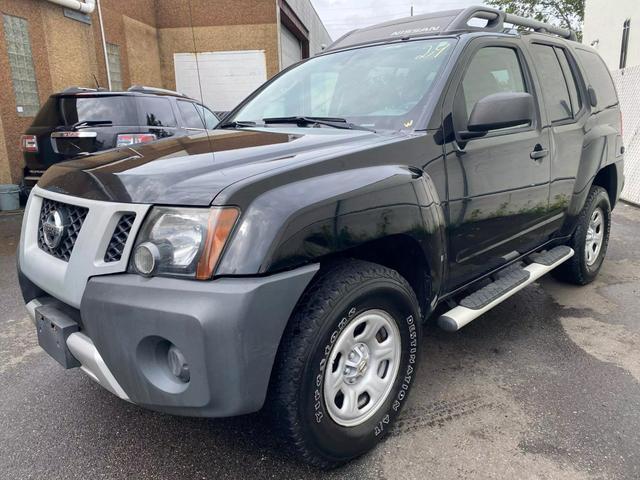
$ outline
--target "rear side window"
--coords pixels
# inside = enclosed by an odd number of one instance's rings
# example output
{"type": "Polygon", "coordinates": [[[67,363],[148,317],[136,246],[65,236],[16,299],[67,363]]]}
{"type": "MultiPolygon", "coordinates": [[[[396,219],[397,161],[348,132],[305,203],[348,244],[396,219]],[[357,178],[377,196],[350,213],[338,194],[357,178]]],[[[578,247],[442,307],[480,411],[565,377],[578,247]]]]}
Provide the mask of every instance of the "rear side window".
{"type": "Polygon", "coordinates": [[[561,65],[555,51],[554,47],[546,45],[537,44],[533,44],[532,47],[536,62],[536,69],[542,85],[543,95],[546,105],[550,121],[554,122],[566,120],[573,118],[573,112],[569,90],[561,65]]]}
{"type": "Polygon", "coordinates": [[[582,99],[578,85],[578,81],[576,76],[575,67],[570,66],[576,62],[570,62],[568,54],[564,49],[555,47],[555,51],[563,70],[569,91],[574,118],[582,108],[582,99]]]}
{"type": "Polygon", "coordinates": [[[497,93],[510,92],[526,92],[524,76],[515,50],[507,47],[484,47],[475,54],[466,72],[457,96],[457,102],[464,103],[456,109],[466,108],[465,118],[468,119],[476,103],[487,96],[497,93]]]}
{"type": "Polygon", "coordinates": [[[595,53],[581,49],[576,49],[577,54],[583,65],[588,82],[595,90],[597,98],[597,109],[601,110],[617,104],[618,100],[614,85],[608,70],[603,60],[595,53]]]}
{"type": "Polygon", "coordinates": [[[33,126],[70,126],[80,122],[110,121],[114,126],[129,126],[139,124],[136,118],[135,103],[131,98],[124,96],[101,96],[97,97],[77,96],[51,97],[42,108],[34,120],[33,126]]]}
{"type": "Polygon", "coordinates": [[[154,127],[176,127],[176,121],[170,101],[166,98],[152,97],[138,97],[139,109],[142,125],[154,127]]]}
{"type": "Polygon", "coordinates": [[[187,128],[204,129],[204,125],[201,116],[198,112],[194,103],[185,101],[180,101],[180,99],[177,103],[185,126],[187,128]]]}

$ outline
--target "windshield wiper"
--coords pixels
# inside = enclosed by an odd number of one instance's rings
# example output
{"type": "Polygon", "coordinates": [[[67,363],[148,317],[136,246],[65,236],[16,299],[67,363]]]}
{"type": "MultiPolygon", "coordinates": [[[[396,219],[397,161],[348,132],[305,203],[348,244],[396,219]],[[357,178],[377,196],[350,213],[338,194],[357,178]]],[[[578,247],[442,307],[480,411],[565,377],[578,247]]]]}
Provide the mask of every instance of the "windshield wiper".
{"type": "Polygon", "coordinates": [[[113,122],[109,120],[90,120],[86,121],[81,121],[74,124],[71,127],[72,130],[77,130],[83,128],[94,126],[108,126],[113,124],[113,122]]]}
{"type": "Polygon", "coordinates": [[[346,119],[342,118],[329,117],[295,116],[291,116],[289,117],[275,117],[262,119],[265,124],[280,124],[293,123],[301,127],[312,125],[323,125],[340,129],[362,130],[376,132],[373,129],[348,122],[346,119]]]}
{"type": "Polygon", "coordinates": [[[229,121],[218,125],[216,128],[221,129],[234,128],[246,128],[253,127],[257,126],[257,123],[252,121],[229,121]]]}

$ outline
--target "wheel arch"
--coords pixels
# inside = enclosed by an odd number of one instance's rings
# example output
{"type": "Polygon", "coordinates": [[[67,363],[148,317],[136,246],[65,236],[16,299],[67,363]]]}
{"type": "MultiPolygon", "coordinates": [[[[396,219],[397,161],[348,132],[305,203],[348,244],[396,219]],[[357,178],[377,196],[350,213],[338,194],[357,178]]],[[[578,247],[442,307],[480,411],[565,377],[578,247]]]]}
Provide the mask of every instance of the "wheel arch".
{"type": "Polygon", "coordinates": [[[618,182],[618,174],[616,166],[613,164],[609,164],[599,170],[594,179],[591,185],[603,187],[607,191],[610,201],[612,210],[617,202],[618,182]]]}
{"type": "Polygon", "coordinates": [[[411,286],[418,299],[423,317],[427,316],[431,308],[431,302],[435,296],[432,278],[432,266],[419,241],[410,235],[404,234],[397,234],[375,239],[334,254],[328,255],[320,259],[321,267],[340,260],[355,259],[378,264],[397,271],[411,286]]]}

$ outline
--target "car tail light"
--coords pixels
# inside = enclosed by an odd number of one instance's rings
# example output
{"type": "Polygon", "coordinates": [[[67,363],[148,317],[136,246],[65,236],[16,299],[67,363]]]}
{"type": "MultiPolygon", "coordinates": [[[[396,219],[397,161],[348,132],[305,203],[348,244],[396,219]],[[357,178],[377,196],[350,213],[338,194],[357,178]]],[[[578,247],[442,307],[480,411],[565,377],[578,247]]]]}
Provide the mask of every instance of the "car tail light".
{"type": "Polygon", "coordinates": [[[21,148],[23,152],[32,153],[37,153],[38,151],[37,137],[34,135],[22,135],[21,140],[21,148]]]}
{"type": "Polygon", "coordinates": [[[157,136],[154,134],[145,133],[141,134],[122,134],[118,135],[117,140],[117,147],[128,146],[136,144],[145,143],[151,142],[157,140],[157,136]]]}

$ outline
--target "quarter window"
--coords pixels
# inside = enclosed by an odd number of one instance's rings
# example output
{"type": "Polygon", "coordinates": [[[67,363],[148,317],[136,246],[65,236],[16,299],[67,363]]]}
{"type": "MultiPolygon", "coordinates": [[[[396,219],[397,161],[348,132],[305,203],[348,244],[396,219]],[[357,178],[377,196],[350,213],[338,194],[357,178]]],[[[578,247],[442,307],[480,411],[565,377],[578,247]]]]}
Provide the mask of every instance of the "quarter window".
{"type": "Polygon", "coordinates": [[[479,50],[473,58],[466,72],[457,96],[457,101],[463,104],[459,106],[466,110],[464,119],[468,120],[473,108],[478,101],[492,94],[507,92],[527,92],[524,77],[516,51],[507,47],[486,47],[479,50]]]}
{"type": "Polygon", "coordinates": [[[202,117],[205,124],[205,129],[213,129],[218,125],[219,121],[215,114],[205,107],[196,104],[196,108],[202,117]]]}
{"type": "Polygon", "coordinates": [[[28,117],[36,115],[40,105],[32,52],[28,29],[28,24],[25,19],[4,14],[3,22],[8,55],[18,116],[28,117]]]}
{"type": "Polygon", "coordinates": [[[606,65],[597,53],[579,48],[576,51],[591,85],[595,89],[598,104],[596,110],[601,110],[616,105],[618,102],[617,94],[610,74],[606,65]]]}
{"type": "Polygon", "coordinates": [[[532,47],[534,55],[537,61],[537,70],[542,86],[543,93],[549,118],[551,122],[561,121],[573,118],[573,111],[568,86],[554,47],[546,45],[534,44],[532,47]]]}
{"type": "Polygon", "coordinates": [[[178,101],[178,106],[180,110],[183,121],[186,128],[200,129],[204,129],[204,125],[201,116],[196,109],[196,105],[194,103],[185,101],[178,101]]]}
{"type": "Polygon", "coordinates": [[[141,97],[139,100],[139,105],[142,124],[153,127],[176,127],[176,122],[175,117],[169,100],[165,98],[151,97],[141,97]]]}

